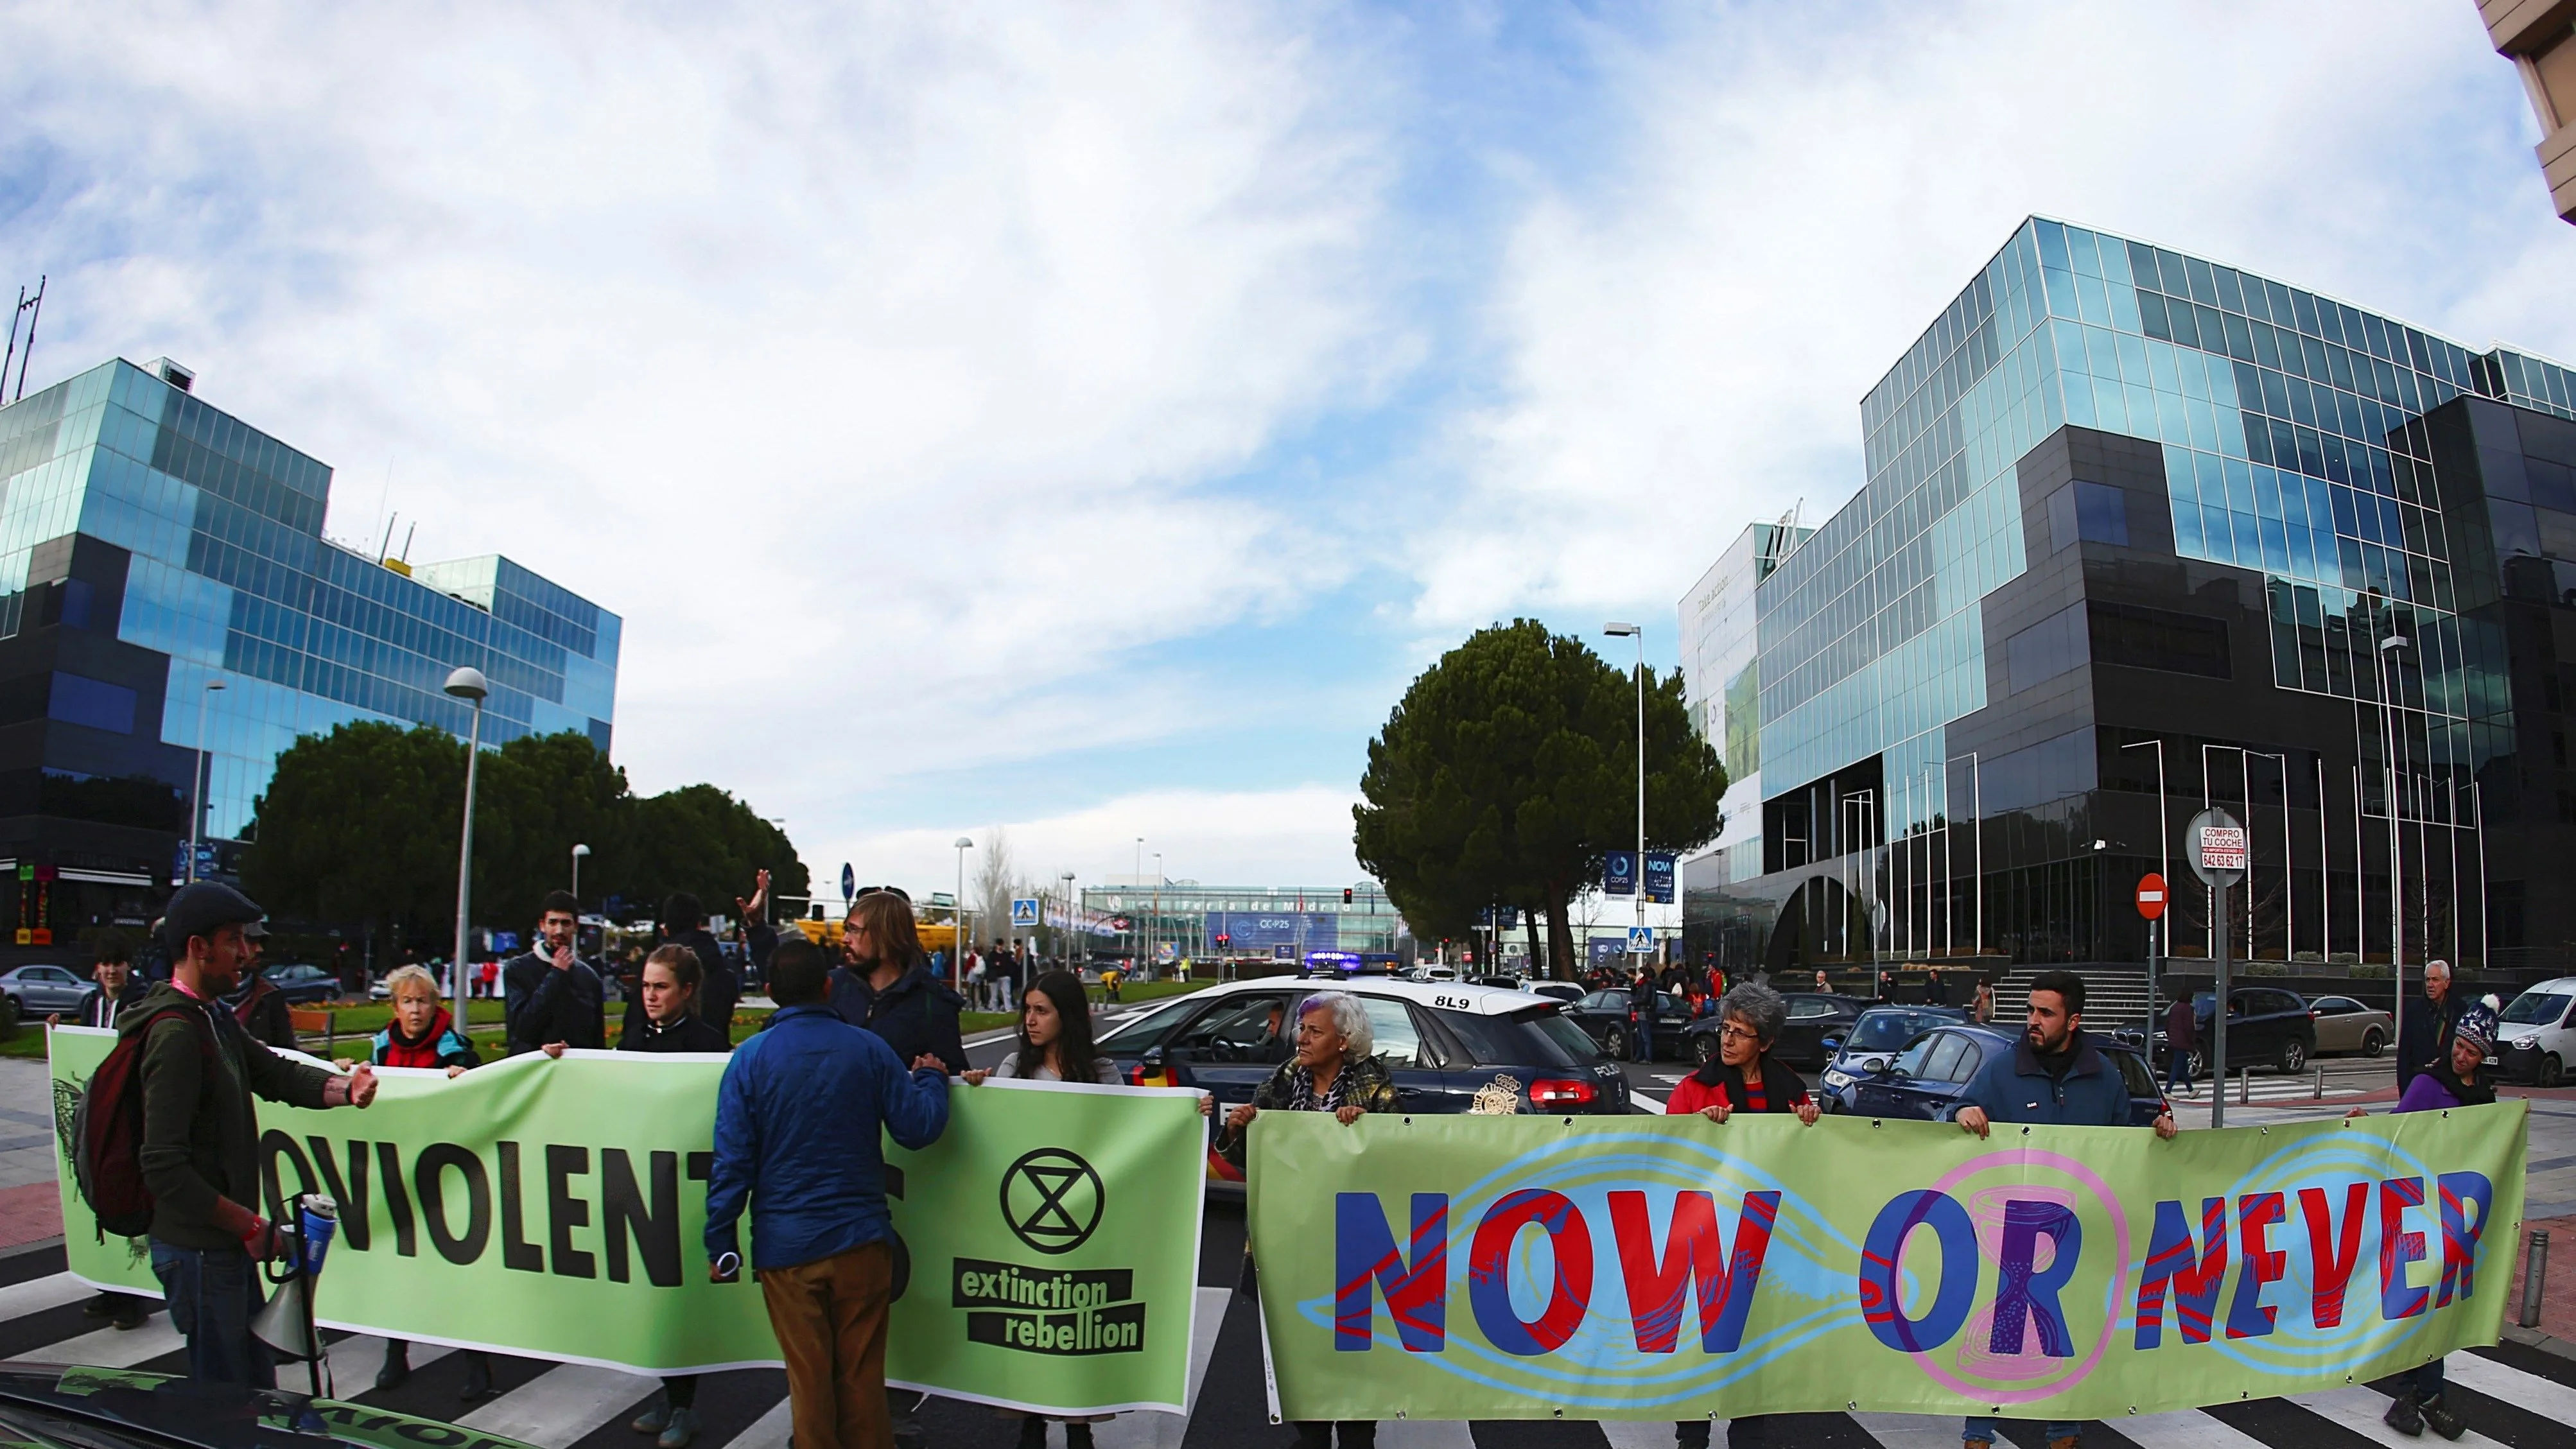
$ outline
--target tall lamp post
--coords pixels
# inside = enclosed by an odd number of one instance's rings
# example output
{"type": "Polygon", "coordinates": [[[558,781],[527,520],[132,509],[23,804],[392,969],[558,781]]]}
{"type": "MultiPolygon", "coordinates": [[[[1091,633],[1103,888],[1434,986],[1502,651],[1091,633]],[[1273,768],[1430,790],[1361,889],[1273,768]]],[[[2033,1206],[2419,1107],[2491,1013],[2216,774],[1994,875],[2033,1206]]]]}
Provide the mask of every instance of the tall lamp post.
{"type": "Polygon", "coordinates": [[[2377,655],[2386,754],[2391,888],[2391,971],[2393,998],[2392,1037],[2402,1045],[2406,1000],[2403,978],[2402,832],[2399,820],[2397,751],[2398,729],[2394,708],[2397,651],[2410,646],[2407,636],[2393,632],[2378,644],[2377,655]]]}
{"type": "MultiPolygon", "coordinates": [[[[2168,903],[2172,892],[2169,840],[2169,815],[2167,810],[2165,762],[2162,736],[2150,740],[2133,742],[2121,746],[2123,750],[2153,746],[2156,752],[2159,837],[2159,878],[2164,880],[2168,903]]],[[[2157,986],[2157,952],[2151,949],[2148,955],[2147,987],[2149,1019],[2151,1027],[2158,1007],[2157,986]]],[[[2169,941],[2162,940],[2168,927],[2161,917],[2152,927],[2165,949],[2164,953],[2169,959],[2169,941]]]]}
{"type": "Polygon", "coordinates": [[[582,859],[590,855],[592,850],[585,844],[577,843],[571,847],[571,892],[577,904],[579,899],[579,874],[582,859]]]}
{"type": "Polygon", "coordinates": [[[966,951],[966,930],[963,885],[963,857],[965,852],[974,847],[971,838],[961,835],[952,843],[956,853],[956,895],[953,915],[954,941],[950,963],[952,983],[962,988],[964,981],[963,959],[966,951]]]}
{"type": "MultiPolygon", "coordinates": [[[[1604,625],[1605,634],[1611,637],[1633,637],[1637,646],[1636,683],[1637,825],[1637,855],[1632,877],[1636,926],[1645,926],[1646,904],[1644,884],[1646,841],[1645,810],[1645,739],[1643,710],[1645,694],[1644,654],[1642,625],[1614,621],[1604,625]]],[[[1632,937],[1632,956],[1637,955],[1632,937]]]]}
{"type": "MultiPolygon", "coordinates": [[[[1163,854],[1155,851],[1154,856],[1157,866],[1153,889],[1152,922],[1150,947],[1158,952],[1162,940],[1160,932],[1160,888],[1164,878],[1163,854]]],[[[1149,981],[1157,978],[1158,960],[1149,960],[1146,964],[1144,975],[1149,981]]]]}
{"type": "Polygon", "coordinates": [[[448,695],[471,702],[472,708],[461,834],[455,944],[451,966],[454,1010],[458,1022],[467,1020],[470,920],[470,872],[479,753],[480,724],[489,690],[488,681],[480,670],[467,665],[453,670],[443,686],[448,695]]]}
{"type": "Polygon", "coordinates": [[[213,693],[223,691],[227,686],[221,678],[208,680],[201,693],[199,727],[197,734],[197,771],[191,781],[194,785],[189,849],[184,875],[189,884],[196,880],[207,777],[210,773],[210,752],[207,746],[208,715],[207,710],[213,693]]]}
{"type": "Polygon", "coordinates": [[[1059,878],[1063,887],[1065,918],[1065,925],[1061,931],[1059,944],[1066,964],[1065,969],[1079,971],[1079,967],[1072,965],[1070,935],[1076,919],[1076,909],[1073,892],[1076,875],[1072,872],[1063,872],[1059,878]]]}

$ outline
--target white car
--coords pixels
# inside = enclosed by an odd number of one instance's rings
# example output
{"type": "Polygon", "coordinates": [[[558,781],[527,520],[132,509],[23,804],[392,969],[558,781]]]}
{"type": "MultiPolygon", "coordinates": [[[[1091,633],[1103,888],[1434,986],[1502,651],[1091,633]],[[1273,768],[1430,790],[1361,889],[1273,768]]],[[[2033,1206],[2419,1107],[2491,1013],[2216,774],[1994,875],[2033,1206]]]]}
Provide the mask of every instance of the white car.
{"type": "Polygon", "coordinates": [[[2555,1087],[2566,1081],[2569,1064],[2576,1063],[2576,977],[2562,977],[2527,988],[2506,1007],[2499,1022],[2497,1047],[2500,1068],[2508,1079],[2555,1087]]]}
{"type": "Polygon", "coordinates": [[[1522,982],[1521,991],[1545,997],[1569,1004],[1579,1000],[1587,993],[1580,983],[1534,980],[1522,982]]]}

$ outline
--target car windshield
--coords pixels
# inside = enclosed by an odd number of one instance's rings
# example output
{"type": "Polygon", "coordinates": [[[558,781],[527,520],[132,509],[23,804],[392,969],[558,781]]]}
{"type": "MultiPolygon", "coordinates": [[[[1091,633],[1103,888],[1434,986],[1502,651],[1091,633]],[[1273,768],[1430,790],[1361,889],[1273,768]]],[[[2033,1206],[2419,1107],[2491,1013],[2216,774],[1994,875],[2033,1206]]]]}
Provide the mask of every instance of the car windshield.
{"type": "Polygon", "coordinates": [[[1948,1018],[1914,1012],[1873,1011],[1863,1015],[1854,1026],[1846,1045],[1847,1050],[1863,1052],[1886,1051],[1902,1047],[1918,1033],[1948,1018]]]}
{"type": "Polygon", "coordinates": [[[2563,1018],[2570,1003],[2576,996],[2559,993],[2547,993],[2535,990],[2522,993],[2506,1009],[2500,1018],[2505,1024],[2554,1025],[2563,1018]]]}
{"type": "Polygon", "coordinates": [[[1557,1009],[1541,1007],[1517,1012],[1503,1019],[1526,1026],[1528,1035],[1546,1042],[1566,1065],[1588,1064],[1601,1058],[1599,1045],[1584,1029],[1557,1009]]]}

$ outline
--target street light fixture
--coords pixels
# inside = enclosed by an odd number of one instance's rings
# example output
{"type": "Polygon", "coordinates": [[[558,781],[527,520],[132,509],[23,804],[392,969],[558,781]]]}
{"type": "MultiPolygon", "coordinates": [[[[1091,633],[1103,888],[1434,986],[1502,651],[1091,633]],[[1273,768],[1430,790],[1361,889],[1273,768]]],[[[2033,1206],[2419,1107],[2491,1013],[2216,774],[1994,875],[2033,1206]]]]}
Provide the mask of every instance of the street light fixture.
{"type": "Polygon", "coordinates": [[[208,680],[201,693],[199,727],[197,734],[197,771],[192,778],[193,794],[190,844],[184,875],[189,884],[196,881],[207,777],[210,773],[210,752],[207,747],[207,707],[213,693],[223,691],[228,686],[221,678],[208,680]]]}
{"type": "Polygon", "coordinates": [[[2391,1034],[2398,1043],[2404,1042],[2406,995],[2403,977],[2403,907],[2402,832],[2399,819],[2397,749],[2398,729],[2393,705],[2397,651],[2411,646],[2405,634],[2393,633],[2379,643],[2375,661],[2382,707],[2385,752],[2391,888],[2391,976],[2394,999],[2391,1034]]]}
{"type": "Polygon", "coordinates": [[[571,892],[578,908],[579,894],[579,873],[581,860],[592,853],[590,847],[585,844],[578,843],[571,847],[571,892]]]}
{"type": "Polygon", "coordinates": [[[1069,940],[1066,935],[1072,928],[1075,918],[1075,907],[1073,901],[1073,891],[1076,874],[1069,871],[1061,874],[1059,878],[1063,886],[1065,917],[1065,925],[1060,931],[1059,945],[1063,950],[1067,969],[1079,971],[1079,967],[1071,965],[1069,940]]]}
{"type": "Polygon", "coordinates": [[[963,856],[974,844],[970,837],[961,835],[952,843],[956,852],[956,891],[953,914],[954,944],[951,952],[950,969],[953,982],[962,987],[963,983],[963,960],[966,949],[966,930],[963,885],[963,856]]]}
{"type": "Polygon", "coordinates": [[[1633,873],[1635,924],[1644,927],[1646,911],[1645,880],[1646,829],[1645,824],[1645,735],[1644,731],[1645,665],[1643,653],[1643,630],[1640,624],[1613,621],[1604,625],[1604,633],[1611,637],[1633,637],[1637,645],[1636,686],[1637,816],[1637,852],[1633,873]]]}
{"type": "Polygon", "coordinates": [[[451,964],[454,1013],[459,1024],[467,1021],[470,915],[470,871],[480,743],[480,724],[490,687],[484,673],[468,665],[453,670],[443,686],[448,695],[471,702],[472,707],[462,820],[454,955],[451,964]]]}

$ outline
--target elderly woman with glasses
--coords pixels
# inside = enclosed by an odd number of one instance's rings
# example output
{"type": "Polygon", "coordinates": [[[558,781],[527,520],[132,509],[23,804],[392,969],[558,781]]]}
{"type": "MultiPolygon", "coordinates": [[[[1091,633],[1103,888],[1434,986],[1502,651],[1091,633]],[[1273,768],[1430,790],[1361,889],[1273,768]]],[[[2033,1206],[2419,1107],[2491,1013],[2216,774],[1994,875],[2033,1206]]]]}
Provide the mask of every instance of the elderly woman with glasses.
{"type": "MultiPolygon", "coordinates": [[[[1667,1101],[1667,1115],[1698,1114],[1719,1125],[1738,1112],[1794,1114],[1802,1124],[1813,1125],[1820,1114],[1800,1077],[1770,1054],[1787,1017],[1783,998],[1766,986],[1748,983],[1732,987],[1718,1003],[1720,1051],[1677,1086],[1667,1101]]],[[[1731,1418],[1728,1437],[1729,1449],[1757,1449],[1767,1443],[1767,1415],[1731,1418]]],[[[1677,1421],[1676,1449],[1706,1449],[1712,1436],[1708,1419],[1677,1421]]]]}
{"type": "MultiPolygon", "coordinates": [[[[1348,992],[1326,991],[1311,995],[1297,1006],[1294,1057],[1257,1088],[1252,1102],[1237,1106],[1227,1116],[1217,1151],[1240,1169],[1245,1163],[1249,1124],[1263,1111],[1330,1111],[1345,1127],[1369,1112],[1394,1112],[1397,1106],[1395,1087],[1385,1066],[1372,1054],[1373,1031],[1362,1003],[1348,992]]],[[[1366,1421],[1295,1423],[1301,1449],[1332,1449],[1337,1430],[1341,1449],[1372,1449],[1376,1424],[1366,1421]]]]}

